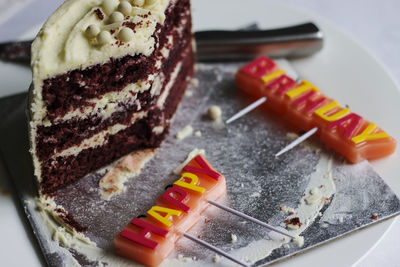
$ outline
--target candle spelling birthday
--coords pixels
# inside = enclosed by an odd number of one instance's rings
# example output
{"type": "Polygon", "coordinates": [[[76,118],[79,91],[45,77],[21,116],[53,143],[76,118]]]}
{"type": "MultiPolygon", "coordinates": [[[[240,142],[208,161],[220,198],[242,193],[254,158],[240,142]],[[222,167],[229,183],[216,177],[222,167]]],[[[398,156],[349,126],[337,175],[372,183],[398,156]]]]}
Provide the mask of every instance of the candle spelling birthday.
{"type": "Polygon", "coordinates": [[[319,89],[307,80],[297,82],[286,75],[284,70],[281,70],[277,64],[268,58],[262,56],[257,58],[240,69],[236,75],[236,84],[240,89],[253,96],[267,98],[265,106],[268,110],[280,117],[296,130],[309,131],[316,128],[316,133],[328,149],[332,149],[339,153],[352,163],[355,163],[365,159],[369,160],[384,157],[394,153],[396,146],[396,140],[380,128],[374,123],[364,119],[359,115],[353,112],[348,108],[341,107],[338,102],[322,94],[319,89]]]}

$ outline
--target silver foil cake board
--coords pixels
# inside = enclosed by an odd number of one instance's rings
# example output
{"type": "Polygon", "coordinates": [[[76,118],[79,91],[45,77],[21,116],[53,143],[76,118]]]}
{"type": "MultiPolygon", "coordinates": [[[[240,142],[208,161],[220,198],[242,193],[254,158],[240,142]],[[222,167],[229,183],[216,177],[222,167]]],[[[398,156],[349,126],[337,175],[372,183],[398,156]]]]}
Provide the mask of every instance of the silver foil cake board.
{"type": "MultiPolygon", "coordinates": [[[[76,261],[85,267],[101,263],[108,263],[115,258],[113,251],[113,239],[131,219],[146,212],[167,186],[179,178],[172,172],[194,148],[206,150],[206,157],[216,170],[225,175],[227,183],[227,193],[220,201],[263,221],[267,221],[276,226],[285,226],[283,221],[292,215],[280,210],[280,206],[295,208],[295,217],[298,213],[310,218],[309,222],[303,221],[303,227],[308,226],[301,234],[305,239],[304,247],[299,247],[291,243],[282,246],[281,241],[264,229],[213,207],[208,208],[199,222],[189,232],[238,257],[259,265],[270,263],[304,251],[400,213],[400,200],[366,161],[353,165],[323,149],[318,141],[299,146],[275,160],[274,154],[290,141],[287,135],[289,129],[276,118],[259,109],[229,125],[210,121],[205,114],[209,105],[220,105],[224,120],[252,101],[241,94],[234,84],[234,74],[241,63],[223,64],[198,64],[196,75],[199,82],[198,87],[190,86],[173,120],[170,133],[153,158],[146,165],[142,173],[126,182],[126,191],[108,201],[101,199],[98,184],[104,172],[93,173],[57,192],[54,201],[63,207],[89,230],[84,234],[104,251],[104,255],[96,260],[78,248],[68,248],[55,242],[36,206],[34,197],[38,194],[28,150],[27,123],[25,113],[26,105],[26,94],[0,99],[1,130],[0,135],[0,151],[30,223],[49,266],[68,266],[76,261]],[[335,185],[335,192],[321,209],[308,210],[312,205],[308,206],[303,200],[309,196],[310,188],[320,188],[321,192],[325,191],[324,183],[335,185]],[[191,125],[195,131],[201,131],[201,136],[190,136],[183,140],[175,140],[175,134],[186,125],[191,125]],[[232,234],[236,235],[238,241],[232,240],[232,234]],[[376,213],[378,218],[370,218],[376,213]],[[269,255],[267,247],[272,251],[269,255]]],[[[195,266],[231,264],[227,261],[213,262],[214,254],[187,240],[180,239],[166,263],[195,266]],[[176,259],[180,254],[192,259],[189,263],[176,259]]]]}

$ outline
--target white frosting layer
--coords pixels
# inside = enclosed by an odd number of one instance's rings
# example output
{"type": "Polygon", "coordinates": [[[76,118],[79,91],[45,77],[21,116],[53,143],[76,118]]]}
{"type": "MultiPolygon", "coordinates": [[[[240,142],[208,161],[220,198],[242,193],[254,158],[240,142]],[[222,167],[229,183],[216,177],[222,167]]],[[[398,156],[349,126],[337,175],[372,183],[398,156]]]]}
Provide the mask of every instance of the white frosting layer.
{"type": "Polygon", "coordinates": [[[166,0],[151,1],[154,4],[148,4],[150,1],[146,1],[143,7],[139,7],[133,6],[130,13],[124,16],[122,21],[112,21],[110,16],[117,11],[118,7],[119,1],[101,0],[66,0],[48,20],[39,33],[32,46],[32,60],[31,62],[34,73],[42,78],[47,78],[73,69],[82,68],[95,64],[99,64],[108,61],[110,57],[114,58],[118,58],[128,54],[132,55],[141,54],[148,56],[153,52],[155,39],[152,36],[155,31],[157,23],[163,23],[165,18],[164,12],[170,1],[166,0]],[[86,32],[87,28],[92,25],[96,26],[100,32],[107,31],[111,33],[111,39],[106,44],[100,44],[97,37],[90,38],[86,32]],[[128,27],[122,25],[125,23],[134,23],[133,37],[129,40],[117,44],[115,43],[122,40],[118,32],[128,27]],[[100,10],[104,17],[100,20],[95,10],[100,10]]]}
{"type": "Polygon", "coordinates": [[[153,37],[158,23],[162,24],[165,19],[165,11],[171,0],[144,1],[143,6],[136,6],[132,3],[129,14],[128,9],[119,7],[120,0],[66,0],[48,20],[38,34],[32,45],[31,58],[31,64],[33,76],[33,84],[31,109],[33,121],[40,123],[45,114],[45,107],[42,98],[42,90],[43,80],[75,69],[83,69],[89,66],[108,62],[112,58],[120,58],[126,55],[142,54],[148,57],[154,50],[156,45],[153,37]],[[123,11],[122,21],[118,20],[122,14],[118,10],[123,11]]]}

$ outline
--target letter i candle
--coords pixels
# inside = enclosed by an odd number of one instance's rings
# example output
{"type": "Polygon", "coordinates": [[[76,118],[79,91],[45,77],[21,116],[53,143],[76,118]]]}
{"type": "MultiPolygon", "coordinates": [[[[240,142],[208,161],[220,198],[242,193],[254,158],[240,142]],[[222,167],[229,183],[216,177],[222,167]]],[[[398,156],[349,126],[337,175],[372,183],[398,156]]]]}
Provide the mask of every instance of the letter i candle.
{"type": "Polygon", "coordinates": [[[242,90],[252,96],[267,99],[265,106],[272,112],[281,118],[296,130],[309,131],[316,128],[316,133],[327,148],[335,151],[342,155],[350,162],[355,163],[365,159],[369,160],[384,157],[394,153],[396,146],[396,140],[380,128],[374,123],[364,119],[359,115],[353,112],[348,108],[341,107],[338,102],[322,94],[318,88],[306,80],[299,82],[295,81],[285,74],[285,71],[280,69],[278,65],[267,57],[261,56],[251,62],[240,69],[236,75],[236,85],[242,90]]]}

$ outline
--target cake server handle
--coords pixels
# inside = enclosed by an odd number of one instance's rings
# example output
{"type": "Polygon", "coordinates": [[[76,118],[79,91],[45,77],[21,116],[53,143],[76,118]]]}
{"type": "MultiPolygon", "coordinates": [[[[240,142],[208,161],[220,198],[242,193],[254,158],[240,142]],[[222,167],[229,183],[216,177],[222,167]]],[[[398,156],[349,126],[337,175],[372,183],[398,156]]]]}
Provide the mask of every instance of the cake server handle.
{"type": "MultiPolygon", "coordinates": [[[[323,45],[323,35],[320,29],[313,23],[306,23],[304,24],[282,28],[266,30],[249,29],[236,31],[217,30],[196,32],[195,37],[197,45],[197,61],[221,61],[244,60],[251,59],[258,55],[263,54],[272,57],[298,57],[311,55],[319,51],[323,45]]],[[[15,62],[30,63],[30,51],[31,41],[22,41],[20,42],[0,43],[0,60],[15,62]]]]}
{"type": "Polygon", "coordinates": [[[282,57],[291,58],[309,56],[321,50],[323,46],[323,33],[314,23],[310,22],[293,26],[267,30],[254,30],[232,31],[221,30],[201,31],[195,33],[197,51],[196,56],[197,61],[201,61],[205,62],[216,61],[248,60],[262,54],[273,58],[282,57]]]}
{"type": "Polygon", "coordinates": [[[31,45],[32,41],[28,40],[30,41],[22,41],[12,42],[0,43],[0,60],[3,60],[12,62],[29,63],[30,61],[30,53],[31,45]]]}

